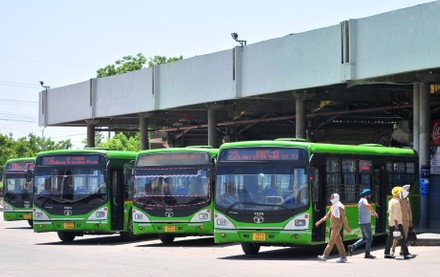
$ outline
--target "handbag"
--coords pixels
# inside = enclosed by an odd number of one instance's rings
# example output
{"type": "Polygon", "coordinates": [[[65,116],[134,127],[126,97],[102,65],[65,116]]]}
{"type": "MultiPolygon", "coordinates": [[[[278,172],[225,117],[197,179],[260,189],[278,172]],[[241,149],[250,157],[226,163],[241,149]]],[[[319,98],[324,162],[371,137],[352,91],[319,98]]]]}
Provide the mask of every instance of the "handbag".
{"type": "Polygon", "coordinates": [[[406,241],[408,245],[413,245],[415,244],[417,240],[417,236],[413,228],[409,226],[408,233],[406,241]]]}

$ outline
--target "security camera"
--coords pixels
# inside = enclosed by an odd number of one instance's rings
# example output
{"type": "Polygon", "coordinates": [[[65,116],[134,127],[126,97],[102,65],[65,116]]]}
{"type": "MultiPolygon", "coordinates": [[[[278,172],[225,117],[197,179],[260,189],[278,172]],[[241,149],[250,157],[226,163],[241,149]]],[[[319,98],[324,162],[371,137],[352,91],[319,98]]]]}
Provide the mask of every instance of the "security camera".
{"type": "Polygon", "coordinates": [[[40,81],[40,85],[43,86],[44,84],[44,82],[42,81],[40,81]]]}
{"type": "Polygon", "coordinates": [[[235,33],[231,33],[232,38],[235,40],[239,39],[238,38],[238,34],[234,32],[235,33]]]}

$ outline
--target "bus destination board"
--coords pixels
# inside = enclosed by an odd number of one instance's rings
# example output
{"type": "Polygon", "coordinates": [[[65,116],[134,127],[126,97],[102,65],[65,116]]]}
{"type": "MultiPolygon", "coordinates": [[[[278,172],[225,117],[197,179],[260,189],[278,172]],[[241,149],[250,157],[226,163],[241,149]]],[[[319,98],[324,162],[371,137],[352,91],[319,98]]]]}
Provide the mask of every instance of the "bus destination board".
{"type": "Polygon", "coordinates": [[[227,149],[223,150],[220,156],[219,160],[224,161],[296,161],[301,160],[305,158],[305,150],[300,149],[286,148],[237,148],[233,149],[227,149]]]}
{"type": "Polygon", "coordinates": [[[174,166],[183,165],[187,166],[192,165],[204,165],[209,163],[209,157],[208,153],[179,152],[175,153],[172,152],[168,153],[164,153],[144,154],[139,156],[137,162],[137,166],[143,167],[148,166],[174,166]]]}
{"type": "Polygon", "coordinates": [[[33,171],[34,169],[35,163],[33,162],[8,162],[5,169],[6,172],[10,171],[21,172],[25,172],[28,170],[29,170],[33,171]]]}
{"type": "Polygon", "coordinates": [[[51,156],[44,156],[40,158],[37,162],[39,165],[46,166],[58,166],[81,165],[99,165],[100,163],[100,156],[96,155],[55,155],[51,156]]]}

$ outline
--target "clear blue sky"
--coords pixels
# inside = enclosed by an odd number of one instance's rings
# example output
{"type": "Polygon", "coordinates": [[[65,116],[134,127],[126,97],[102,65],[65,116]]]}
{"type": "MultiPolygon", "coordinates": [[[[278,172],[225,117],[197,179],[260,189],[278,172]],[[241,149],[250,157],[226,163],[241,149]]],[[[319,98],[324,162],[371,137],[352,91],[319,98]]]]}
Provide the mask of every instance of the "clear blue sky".
{"type": "MultiPolygon", "coordinates": [[[[235,32],[249,44],[283,36],[338,24],[344,20],[360,18],[433,1],[401,0],[371,0],[367,1],[345,0],[313,0],[305,1],[283,0],[226,0],[218,1],[196,0],[162,0],[158,1],[138,0],[115,1],[111,0],[20,0],[12,1],[0,0],[0,133],[5,135],[11,133],[16,138],[24,137],[31,132],[41,137],[43,128],[38,125],[38,94],[42,89],[39,84],[40,79],[52,88],[64,86],[85,81],[96,76],[96,70],[107,65],[124,56],[141,53],[148,57],[159,55],[170,57],[183,55],[184,59],[233,48],[236,44],[232,39],[230,33],[235,32]]],[[[48,127],[44,131],[44,135],[55,141],[70,139],[78,149],[82,140],[86,138],[86,128],[48,127]]]]}

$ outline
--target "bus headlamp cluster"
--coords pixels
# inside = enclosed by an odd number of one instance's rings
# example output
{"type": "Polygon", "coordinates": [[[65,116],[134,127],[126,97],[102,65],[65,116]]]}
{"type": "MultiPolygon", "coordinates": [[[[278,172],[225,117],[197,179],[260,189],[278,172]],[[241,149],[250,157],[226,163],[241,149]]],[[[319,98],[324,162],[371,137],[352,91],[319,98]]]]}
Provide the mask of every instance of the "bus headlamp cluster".
{"type": "Polygon", "coordinates": [[[235,225],[226,217],[223,214],[217,213],[214,215],[215,219],[214,224],[215,228],[228,229],[236,229],[235,225]]]}
{"type": "Polygon", "coordinates": [[[307,229],[309,224],[310,218],[309,214],[305,213],[307,214],[302,214],[297,216],[288,222],[283,229],[286,230],[303,230],[307,229]]]}
{"type": "Polygon", "coordinates": [[[203,222],[210,221],[211,219],[211,209],[204,209],[195,214],[190,221],[191,222],[203,222]]]}
{"type": "Polygon", "coordinates": [[[34,209],[33,214],[33,219],[36,220],[49,220],[49,217],[42,211],[38,209],[34,209]]]}
{"type": "Polygon", "coordinates": [[[9,212],[14,211],[12,207],[6,204],[4,204],[3,209],[3,211],[9,212]]]}
{"type": "Polygon", "coordinates": [[[132,213],[133,222],[140,223],[151,222],[147,215],[146,215],[142,212],[136,209],[134,209],[133,208],[132,213]]]}
{"type": "Polygon", "coordinates": [[[104,218],[105,216],[105,212],[101,211],[97,211],[95,214],[96,217],[99,218],[104,218]]]}
{"type": "Polygon", "coordinates": [[[99,220],[106,219],[107,217],[108,212],[108,208],[107,207],[103,207],[93,212],[87,219],[88,220],[99,220]]]}

